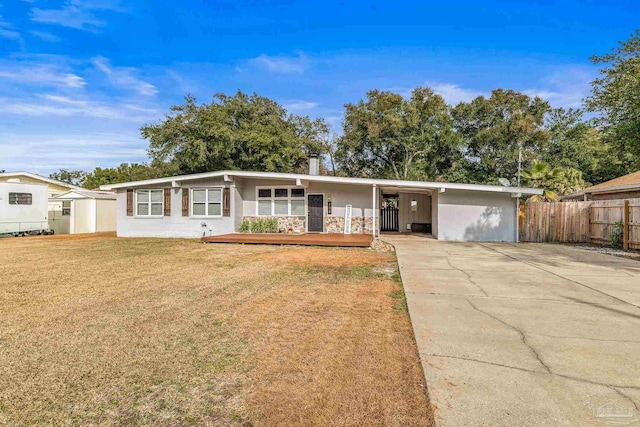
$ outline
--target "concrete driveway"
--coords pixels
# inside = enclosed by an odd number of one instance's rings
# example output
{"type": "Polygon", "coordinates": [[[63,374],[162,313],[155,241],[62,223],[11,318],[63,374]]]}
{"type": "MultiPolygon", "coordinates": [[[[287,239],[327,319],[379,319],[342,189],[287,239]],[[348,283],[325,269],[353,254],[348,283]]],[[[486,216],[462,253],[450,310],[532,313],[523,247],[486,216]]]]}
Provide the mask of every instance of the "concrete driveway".
{"type": "Polygon", "coordinates": [[[415,236],[382,236],[396,248],[410,314],[431,398],[439,426],[533,426],[640,425],[640,262],[558,245],[530,244],[440,242],[415,236]]]}

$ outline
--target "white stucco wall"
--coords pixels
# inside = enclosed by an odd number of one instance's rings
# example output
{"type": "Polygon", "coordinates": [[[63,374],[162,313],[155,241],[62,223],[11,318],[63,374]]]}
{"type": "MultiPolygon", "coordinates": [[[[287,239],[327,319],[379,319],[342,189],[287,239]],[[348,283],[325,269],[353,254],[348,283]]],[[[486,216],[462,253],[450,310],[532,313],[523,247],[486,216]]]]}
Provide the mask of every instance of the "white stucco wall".
{"type": "Polygon", "coordinates": [[[475,191],[448,190],[437,195],[437,219],[436,232],[439,240],[484,241],[516,241],[516,201],[510,194],[475,191]]]}
{"type": "MultiPolygon", "coordinates": [[[[182,217],[182,191],[190,188],[223,186],[230,187],[230,183],[214,179],[209,179],[183,183],[183,188],[171,188],[171,215],[155,218],[150,218],[131,216],[126,216],[126,190],[118,190],[117,197],[118,204],[117,209],[117,237],[161,237],[184,238],[195,238],[212,235],[231,233],[235,231],[234,210],[236,191],[231,191],[231,203],[232,211],[230,217],[182,217]]],[[[151,187],[138,187],[142,188],[164,188],[160,185],[151,187]]]]}
{"type": "MultiPolygon", "coordinates": [[[[365,185],[352,185],[312,182],[306,189],[306,194],[324,194],[325,216],[329,216],[327,209],[327,202],[330,194],[332,201],[332,211],[330,216],[335,216],[344,217],[346,204],[352,205],[352,217],[371,217],[373,212],[372,199],[373,191],[371,186],[365,185]]],[[[287,186],[295,186],[295,180],[270,180],[244,179],[242,182],[241,195],[243,202],[243,212],[245,216],[253,216],[257,214],[256,195],[256,187],[264,186],[268,187],[287,186]]]]}

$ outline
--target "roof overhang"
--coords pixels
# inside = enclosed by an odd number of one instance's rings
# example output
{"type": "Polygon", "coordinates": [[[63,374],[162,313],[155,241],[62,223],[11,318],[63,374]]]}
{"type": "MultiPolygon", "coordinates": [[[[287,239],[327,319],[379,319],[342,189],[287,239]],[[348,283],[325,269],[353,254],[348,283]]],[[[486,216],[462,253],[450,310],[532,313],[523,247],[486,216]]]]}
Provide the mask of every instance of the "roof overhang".
{"type": "Polygon", "coordinates": [[[111,200],[116,200],[117,198],[116,194],[102,191],[82,190],[71,190],[51,198],[49,200],[67,200],[88,199],[111,200]]]}
{"type": "Polygon", "coordinates": [[[566,196],[563,196],[559,199],[565,199],[582,197],[586,194],[614,193],[619,192],[623,192],[627,191],[634,190],[640,191],[640,184],[626,184],[628,185],[623,185],[607,187],[589,189],[591,188],[584,189],[566,196]]]}
{"type": "Polygon", "coordinates": [[[169,177],[100,186],[100,190],[116,190],[143,186],[162,185],[175,186],[175,183],[181,183],[186,181],[210,178],[221,178],[227,181],[232,181],[235,177],[242,178],[252,178],[294,181],[295,185],[303,186],[309,182],[318,182],[353,185],[374,185],[388,187],[399,187],[405,189],[431,189],[441,191],[448,189],[478,191],[501,193],[519,193],[523,195],[532,195],[543,194],[541,189],[487,185],[456,183],[414,181],[379,179],[326,176],[299,174],[226,170],[226,171],[209,172],[196,174],[169,177]]]}
{"type": "Polygon", "coordinates": [[[63,187],[71,189],[82,189],[82,187],[75,186],[71,184],[42,176],[34,173],[18,171],[19,172],[6,172],[0,173],[0,177],[14,177],[18,178],[21,176],[25,176],[30,178],[36,180],[42,181],[43,183],[52,184],[63,187]]]}

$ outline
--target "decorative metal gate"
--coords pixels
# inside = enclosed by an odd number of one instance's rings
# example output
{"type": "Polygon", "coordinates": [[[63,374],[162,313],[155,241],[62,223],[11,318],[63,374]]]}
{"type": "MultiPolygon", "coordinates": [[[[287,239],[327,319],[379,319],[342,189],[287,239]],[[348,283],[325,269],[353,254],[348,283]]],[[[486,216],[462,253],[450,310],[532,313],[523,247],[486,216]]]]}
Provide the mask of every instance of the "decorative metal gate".
{"type": "Polygon", "coordinates": [[[382,232],[386,232],[399,231],[399,208],[389,205],[387,205],[381,209],[381,222],[380,226],[382,232]]]}

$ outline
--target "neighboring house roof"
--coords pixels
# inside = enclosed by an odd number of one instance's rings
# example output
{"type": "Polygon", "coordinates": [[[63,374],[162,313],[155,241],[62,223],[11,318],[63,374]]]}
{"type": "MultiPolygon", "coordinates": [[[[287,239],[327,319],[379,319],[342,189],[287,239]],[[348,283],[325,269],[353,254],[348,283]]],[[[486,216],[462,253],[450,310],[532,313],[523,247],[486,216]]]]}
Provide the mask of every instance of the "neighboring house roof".
{"type": "Polygon", "coordinates": [[[81,187],[75,186],[64,182],[49,178],[36,174],[28,172],[20,171],[14,172],[6,172],[0,173],[0,177],[14,178],[18,178],[24,176],[30,178],[34,180],[38,180],[44,183],[51,184],[71,189],[82,189],[81,187]]]}
{"type": "Polygon", "coordinates": [[[84,198],[88,198],[102,200],[116,200],[117,196],[114,192],[103,191],[89,190],[82,189],[80,190],[71,190],[52,198],[53,199],[67,199],[84,198]]]}
{"type": "Polygon", "coordinates": [[[378,179],[345,177],[325,176],[300,174],[265,172],[239,171],[226,170],[224,171],[210,172],[162,178],[106,185],[101,186],[101,190],[109,190],[129,188],[133,187],[166,184],[170,183],[174,186],[179,186],[179,182],[207,178],[222,178],[228,181],[232,181],[233,177],[248,178],[281,179],[296,180],[299,186],[304,182],[322,182],[359,185],[373,185],[406,188],[411,189],[419,188],[428,189],[453,189],[492,192],[513,193],[518,193],[526,195],[542,194],[542,190],[530,188],[457,183],[433,182],[378,179]]]}
{"type": "Polygon", "coordinates": [[[610,193],[622,191],[626,191],[640,189],[640,171],[631,173],[584,189],[572,194],[561,197],[561,199],[571,199],[581,197],[586,194],[599,193],[610,193]]]}

